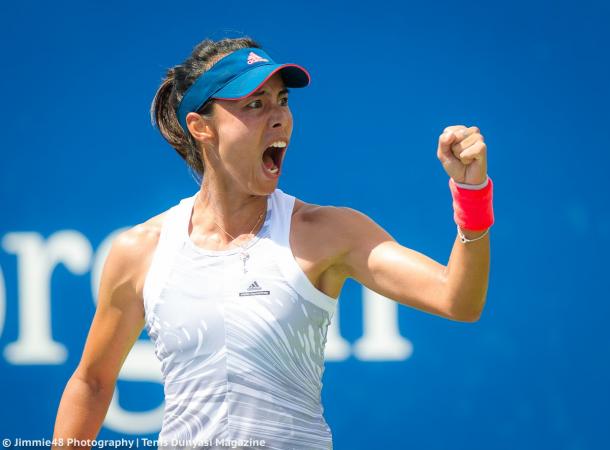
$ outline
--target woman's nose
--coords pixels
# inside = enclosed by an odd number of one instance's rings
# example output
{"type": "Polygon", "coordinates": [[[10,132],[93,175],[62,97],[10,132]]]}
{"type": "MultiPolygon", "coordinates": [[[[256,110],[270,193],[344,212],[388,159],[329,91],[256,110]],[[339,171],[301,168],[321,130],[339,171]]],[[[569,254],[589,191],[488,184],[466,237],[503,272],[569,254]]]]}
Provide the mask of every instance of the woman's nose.
{"type": "Polygon", "coordinates": [[[288,125],[290,118],[290,113],[286,106],[276,105],[273,112],[271,116],[271,124],[272,128],[276,128],[281,127],[288,125]]]}

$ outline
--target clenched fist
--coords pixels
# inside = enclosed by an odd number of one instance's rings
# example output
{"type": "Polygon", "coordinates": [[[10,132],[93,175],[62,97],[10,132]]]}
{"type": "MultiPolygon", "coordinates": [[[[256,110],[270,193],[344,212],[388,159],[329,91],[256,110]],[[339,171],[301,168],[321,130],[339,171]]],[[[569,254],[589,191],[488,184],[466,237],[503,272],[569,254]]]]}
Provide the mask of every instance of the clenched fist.
{"type": "Polygon", "coordinates": [[[487,177],[487,149],[483,136],[480,132],[479,128],[475,126],[469,127],[460,125],[446,127],[439,137],[437,155],[447,173],[455,182],[474,185],[484,183],[487,177]]]}

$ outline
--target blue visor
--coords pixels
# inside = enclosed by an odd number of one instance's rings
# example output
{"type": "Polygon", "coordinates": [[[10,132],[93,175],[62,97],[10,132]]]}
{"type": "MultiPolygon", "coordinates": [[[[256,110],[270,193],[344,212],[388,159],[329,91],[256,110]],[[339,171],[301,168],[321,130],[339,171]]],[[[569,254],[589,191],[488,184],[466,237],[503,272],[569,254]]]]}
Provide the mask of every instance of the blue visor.
{"type": "Polygon", "coordinates": [[[308,73],[303,67],[293,64],[276,64],[265,51],[258,48],[244,48],[229,54],[218,61],[208,70],[201,75],[186,92],[177,108],[177,117],[184,131],[188,132],[186,121],[186,117],[189,112],[197,112],[210,98],[233,100],[244,98],[255,92],[260,87],[272,76],[279,71],[286,87],[298,88],[307,86],[311,80],[308,73]]]}

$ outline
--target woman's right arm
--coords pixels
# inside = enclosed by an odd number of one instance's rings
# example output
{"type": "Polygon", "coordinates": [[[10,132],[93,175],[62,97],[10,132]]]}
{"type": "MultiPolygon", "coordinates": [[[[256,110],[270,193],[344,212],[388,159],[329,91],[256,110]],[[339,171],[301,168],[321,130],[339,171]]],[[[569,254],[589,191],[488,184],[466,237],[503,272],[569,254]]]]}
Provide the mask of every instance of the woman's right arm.
{"type": "Polygon", "coordinates": [[[66,385],[58,409],[54,432],[54,440],[63,439],[63,449],[67,444],[68,438],[83,440],[94,440],[99,432],[111,401],[118,375],[124,361],[144,327],[144,311],[142,297],[142,268],[150,259],[156,241],[154,232],[144,225],[139,225],[121,234],[114,240],[101,276],[97,308],[87,338],[80,363],[66,385]]]}

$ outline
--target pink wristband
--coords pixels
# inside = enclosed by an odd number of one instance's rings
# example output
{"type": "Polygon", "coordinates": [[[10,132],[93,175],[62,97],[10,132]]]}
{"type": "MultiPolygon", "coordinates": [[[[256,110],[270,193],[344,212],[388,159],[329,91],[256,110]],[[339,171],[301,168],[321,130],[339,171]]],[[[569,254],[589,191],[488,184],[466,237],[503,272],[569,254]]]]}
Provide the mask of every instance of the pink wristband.
{"type": "Polygon", "coordinates": [[[454,217],[455,222],[460,228],[475,231],[479,231],[487,229],[494,223],[493,206],[493,186],[492,179],[488,176],[488,184],[483,188],[475,190],[471,189],[461,188],[457,186],[452,178],[449,179],[449,185],[453,199],[454,217]]]}

